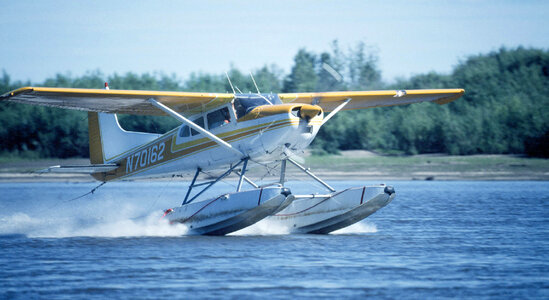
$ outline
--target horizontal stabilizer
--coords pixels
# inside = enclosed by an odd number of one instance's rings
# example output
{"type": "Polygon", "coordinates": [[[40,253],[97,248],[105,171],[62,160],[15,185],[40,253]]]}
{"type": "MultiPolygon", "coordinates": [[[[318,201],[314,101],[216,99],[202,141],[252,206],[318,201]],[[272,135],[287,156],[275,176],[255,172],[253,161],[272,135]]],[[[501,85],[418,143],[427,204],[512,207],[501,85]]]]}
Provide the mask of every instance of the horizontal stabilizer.
{"type": "Polygon", "coordinates": [[[112,171],[119,167],[117,164],[96,164],[94,165],[86,165],[82,166],[78,165],[74,165],[60,166],[60,165],[48,167],[48,168],[39,171],[36,173],[72,173],[87,174],[91,174],[112,171]]]}

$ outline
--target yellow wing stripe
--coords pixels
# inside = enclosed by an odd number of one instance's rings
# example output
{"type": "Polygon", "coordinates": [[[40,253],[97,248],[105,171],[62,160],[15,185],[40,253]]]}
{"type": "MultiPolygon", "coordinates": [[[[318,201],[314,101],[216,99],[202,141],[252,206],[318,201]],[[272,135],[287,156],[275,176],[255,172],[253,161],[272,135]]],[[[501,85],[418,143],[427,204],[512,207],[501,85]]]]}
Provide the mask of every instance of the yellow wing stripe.
{"type": "MultiPolygon", "coordinates": [[[[354,91],[332,92],[308,93],[283,93],[279,94],[279,98],[284,102],[291,102],[292,100],[305,99],[313,99],[317,98],[324,99],[331,101],[345,100],[348,98],[379,97],[392,97],[396,96],[403,91],[395,90],[381,90],[379,91],[354,91]]],[[[421,95],[444,94],[463,94],[465,89],[420,89],[418,90],[402,90],[408,95],[421,95]]]]}
{"type": "Polygon", "coordinates": [[[190,115],[202,112],[225,104],[233,100],[235,95],[224,93],[206,93],[126,90],[83,89],[75,88],[24,87],[23,87],[0,96],[0,100],[7,100],[15,102],[71,109],[100,112],[130,114],[153,115],[163,115],[164,113],[146,101],[150,98],[153,98],[175,110],[190,115]]]}
{"type": "MultiPolygon", "coordinates": [[[[210,110],[234,100],[235,95],[228,93],[207,93],[123,90],[86,89],[68,88],[24,87],[0,96],[0,100],[8,100],[16,102],[90,111],[101,112],[150,115],[161,115],[165,114],[147,102],[148,98],[153,98],[175,110],[187,115],[191,115],[210,110]]],[[[348,98],[353,99],[344,109],[346,110],[407,104],[426,101],[430,101],[440,104],[445,104],[455,100],[463,95],[464,89],[427,89],[423,90],[396,90],[374,91],[357,91],[310,93],[283,93],[278,95],[283,103],[303,103],[319,105],[326,111],[331,111],[348,98]]]]}
{"type": "Polygon", "coordinates": [[[400,105],[428,101],[440,104],[445,104],[460,98],[464,93],[464,89],[423,89],[421,90],[393,90],[371,91],[324,92],[320,93],[288,93],[278,94],[281,101],[285,103],[302,103],[315,104],[320,106],[326,111],[331,111],[348,98],[352,99],[350,103],[342,109],[346,110],[368,108],[374,107],[400,105]]]}
{"type": "Polygon", "coordinates": [[[170,97],[174,100],[183,98],[196,99],[201,99],[205,98],[209,100],[212,100],[216,98],[230,99],[234,99],[234,94],[224,93],[223,94],[217,93],[208,93],[186,92],[162,91],[132,90],[116,90],[94,89],[72,88],[62,88],[40,87],[23,87],[1,96],[6,97],[15,96],[26,92],[47,93],[54,93],[71,95],[75,96],[82,95],[82,96],[89,95],[98,95],[107,97],[114,96],[124,97],[129,96],[141,98],[154,97],[154,96],[161,97],[170,97]]]}

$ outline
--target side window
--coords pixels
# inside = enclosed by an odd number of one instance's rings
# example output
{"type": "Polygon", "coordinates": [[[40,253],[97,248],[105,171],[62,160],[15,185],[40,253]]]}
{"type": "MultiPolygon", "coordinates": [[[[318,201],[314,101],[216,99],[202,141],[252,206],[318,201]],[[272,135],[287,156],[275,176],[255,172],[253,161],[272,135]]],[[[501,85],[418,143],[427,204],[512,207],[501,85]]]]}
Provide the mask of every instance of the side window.
{"type": "Polygon", "coordinates": [[[223,108],[215,111],[208,114],[207,117],[209,128],[210,130],[224,125],[230,123],[230,116],[229,111],[227,107],[223,108]]]}
{"type": "Polygon", "coordinates": [[[190,136],[190,131],[188,126],[186,125],[182,127],[179,134],[180,137],[186,137],[190,136]]]}
{"type": "MultiPolygon", "coordinates": [[[[193,124],[194,123],[203,128],[204,128],[204,117],[200,117],[200,118],[193,120],[193,124]]],[[[199,132],[191,128],[191,134],[194,136],[198,134],[199,134],[199,132]]]]}
{"type": "Polygon", "coordinates": [[[236,112],[237,118],[241,118],[242,117],[246,114],[247,108],[243,105],[242,105],[241,101],[238,100],[240,99],[236,99],[233,104],[233,106],[236,112]]]}

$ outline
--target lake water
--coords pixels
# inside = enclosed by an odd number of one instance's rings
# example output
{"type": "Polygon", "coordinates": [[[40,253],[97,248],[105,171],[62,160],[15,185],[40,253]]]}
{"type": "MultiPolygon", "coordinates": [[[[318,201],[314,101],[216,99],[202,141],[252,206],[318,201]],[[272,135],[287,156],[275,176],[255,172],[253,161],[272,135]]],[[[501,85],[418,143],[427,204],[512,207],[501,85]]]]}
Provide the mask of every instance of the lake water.
{"type": "MultiPolygon", "coordinates": [[[[159,220],[163,209],[178,206],[186,191],[184,182],[109,183],[86,197],[69,201],[91,190],[97,183],[0,183],[0,299],[63,298],[69,299],[80,298],[250,298],[352,298],[365,297],[388,298],[549,298],[549,182],[472,182],[398,181],[388,183],[395,187],[397,196],[393,202],[365,220],[339,232],[327,235],[288,235],[264,222],[231,235],[222,237],[186,236],[184,226],[171,226],[159,220]]],[[[331,182],[337,189],[361,185],[361,182],[331,182]]],[[[314,183],[294,182],[294,193],[314,183]]],[[[210,194],[221,193],[222,184],[210,194]]],[[[233,188],[231,183],[223,188],[233,188]]]]}

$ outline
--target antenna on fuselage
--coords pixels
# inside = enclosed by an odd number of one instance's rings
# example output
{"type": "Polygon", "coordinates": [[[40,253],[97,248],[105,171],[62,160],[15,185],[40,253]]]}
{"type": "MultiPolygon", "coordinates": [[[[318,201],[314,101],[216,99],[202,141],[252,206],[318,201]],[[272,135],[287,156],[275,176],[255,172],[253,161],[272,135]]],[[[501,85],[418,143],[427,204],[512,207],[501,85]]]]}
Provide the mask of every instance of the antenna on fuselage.
{"type": "Polygon", "coordinates": [[[227,72],[225,72],[227,78],[233,92],[233,94],[236,94],[235,90],[233,86],[229,76],[227,72]]]}
{"type": "Polygon", "coordinates": [[[260,93],[260,91],[253,76],[252,72],[249,73],[256,89],[257,91],[258,96],[260,93]]]}
{"type": "Polygon", "coordinates": [[[248,73],[250,74],[252,80],[257,91],[257,95],[264,99],[265,100],[271,105],[274,105],[269,99],[262,95],[261,94],[259,89],[253,76],[252,72],[248,73]]]}

